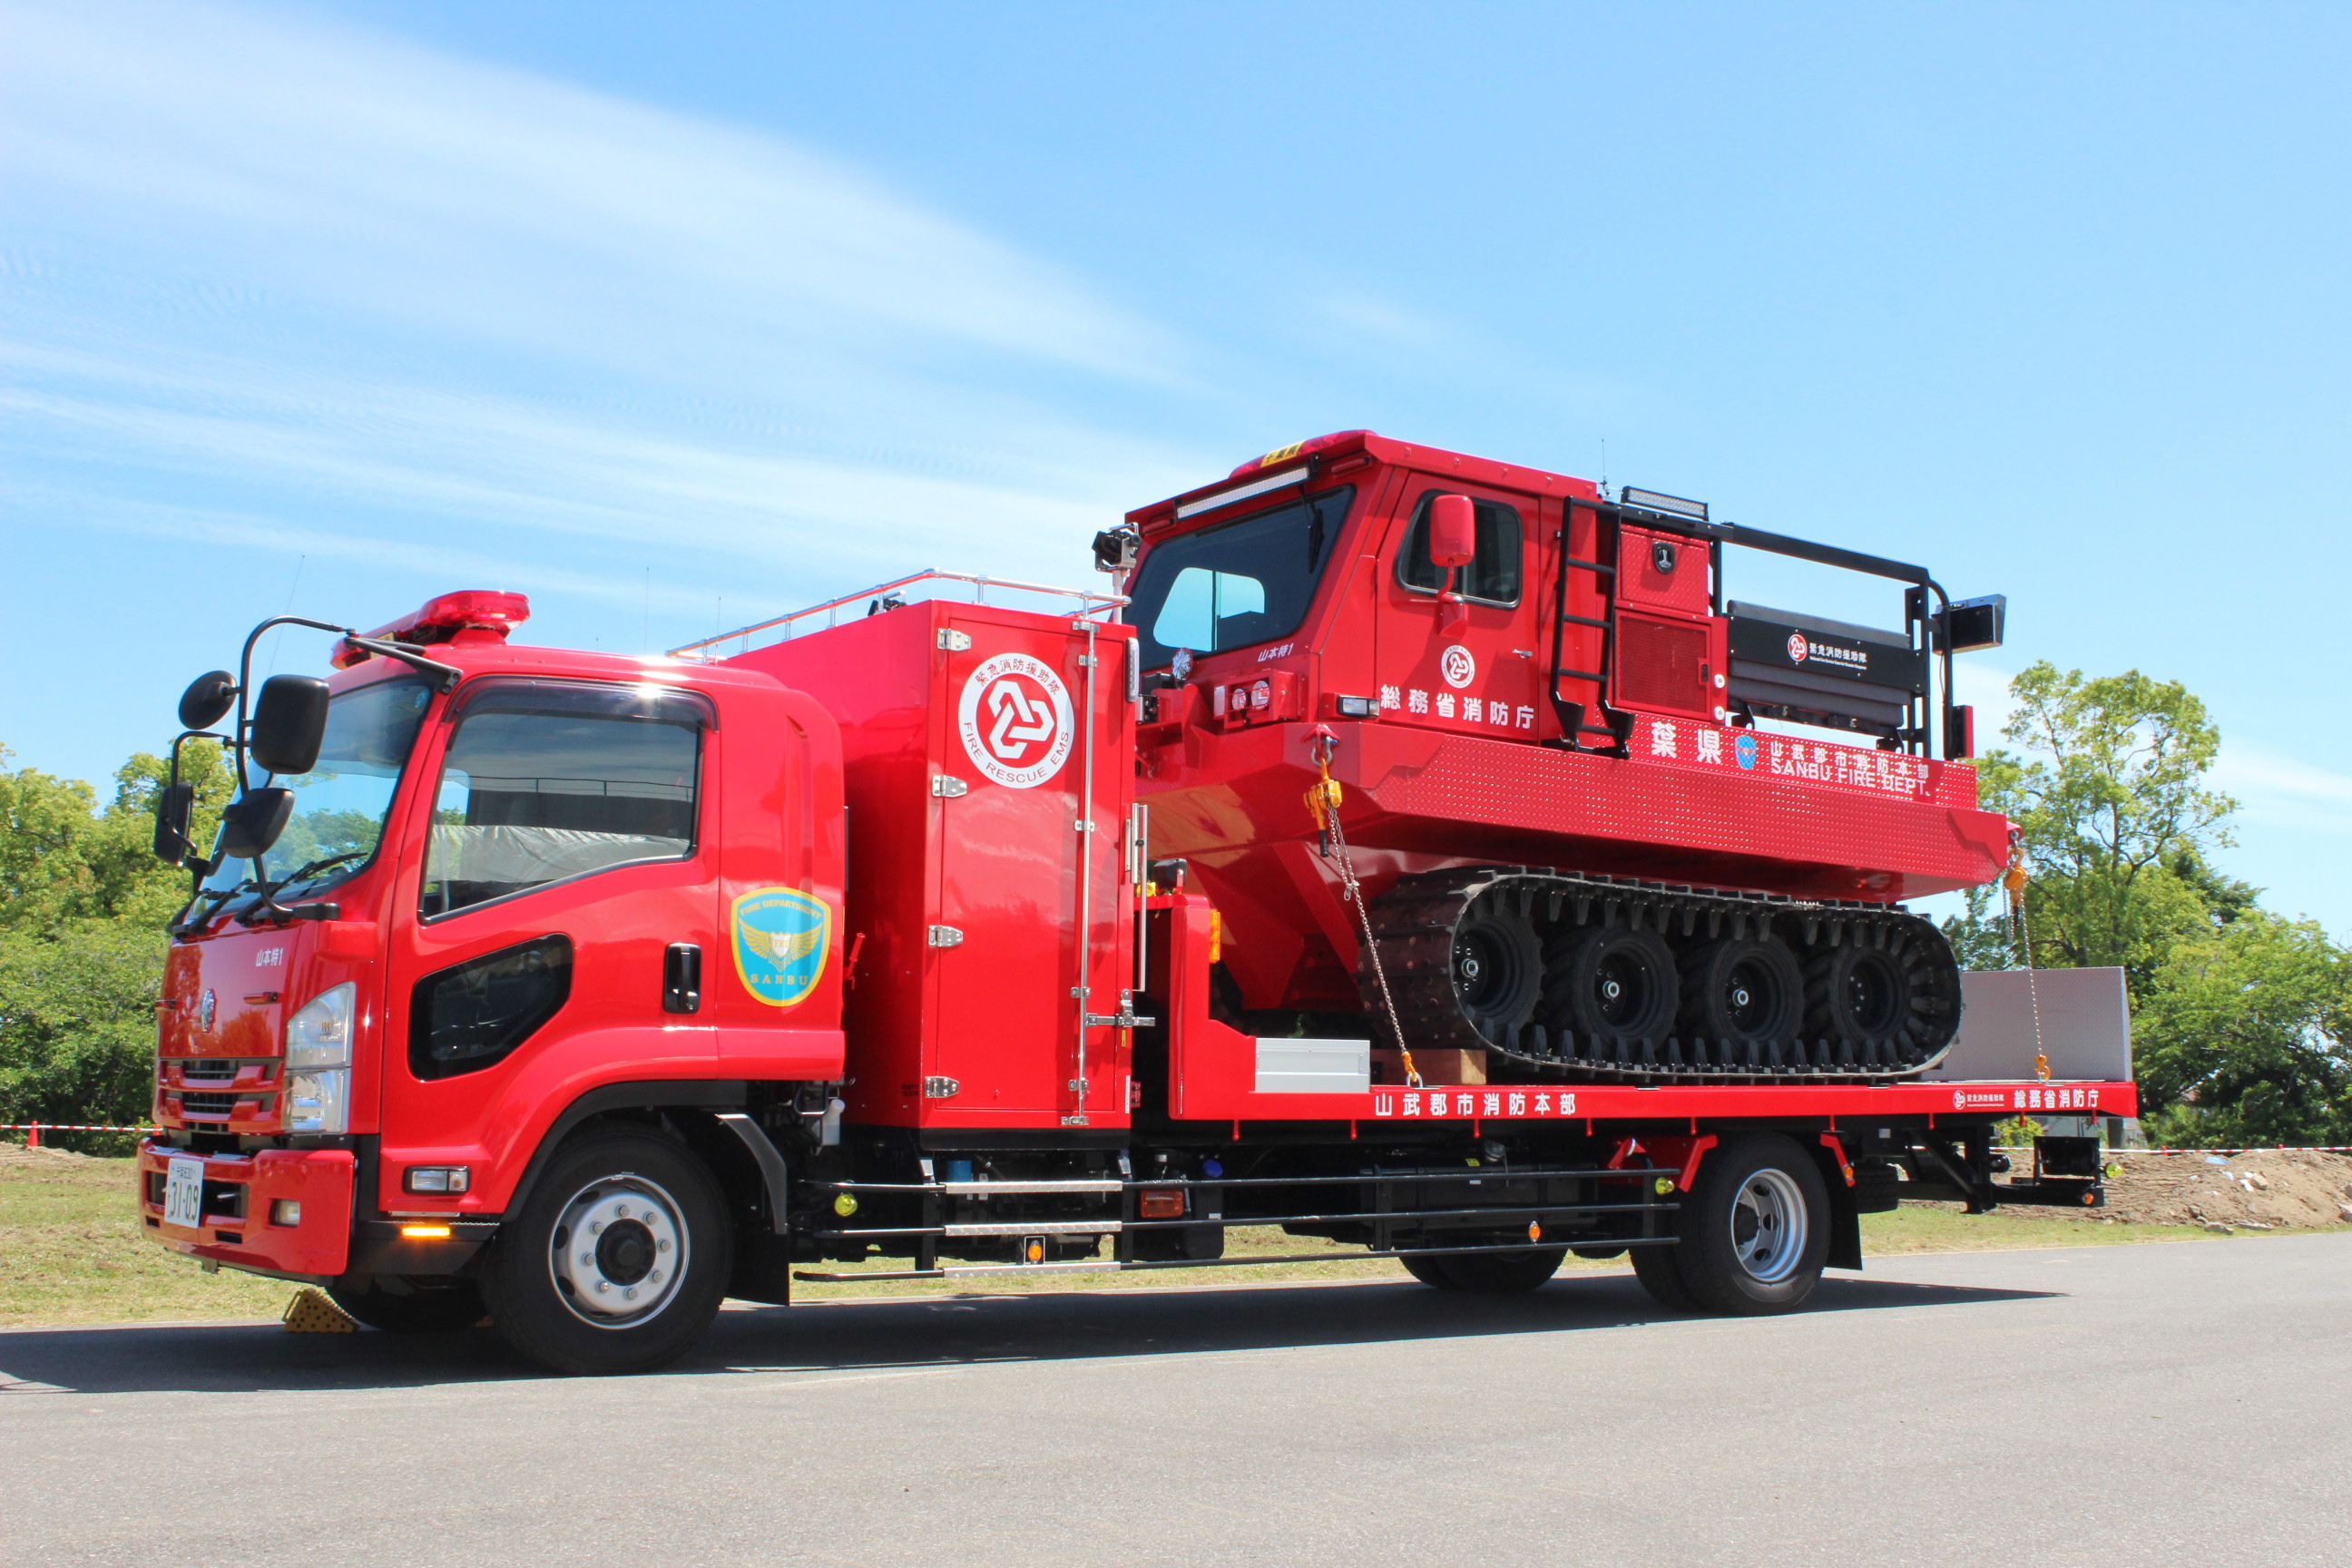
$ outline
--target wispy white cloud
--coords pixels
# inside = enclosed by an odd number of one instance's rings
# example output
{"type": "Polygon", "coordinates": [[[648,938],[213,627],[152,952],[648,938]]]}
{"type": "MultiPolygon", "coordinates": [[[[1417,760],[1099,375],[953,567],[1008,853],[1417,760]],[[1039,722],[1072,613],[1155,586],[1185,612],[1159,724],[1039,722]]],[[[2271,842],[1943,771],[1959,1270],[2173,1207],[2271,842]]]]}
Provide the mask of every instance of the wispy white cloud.
{"type": "Polygon", "coordinates": [[[10,304],[0,337],[0,440],[20,511],[68,526],[366,563],[436,577],[477,570],[545,591],[709,605],[718,583],[748,615],[930,564],[1066,578],[1093,528],[1223,463],[1087,425],[1107,388],[1164,396],[1183,345],[1078,279],[807,148],[286,11],[99,0],[15,12],[1,65],[10,304]]]}
{"type": "Polygon", "coordinates": [[[614,359],[652,367],[736,356],[747,367],[780,342],[925,351],[956,344],[1126,375],[1163,375],[1173,348],[1165,336],[1053,267],[887,190],[849,167],[782,141],[286,13],[91,0],[71,6],[20,8],[9,24],[7,167],[20,202],[64,192],[86,233],[118,233],[170,218],[190,270],[230,262],[247,288],[283,289],[585,359],[614,359]]]}

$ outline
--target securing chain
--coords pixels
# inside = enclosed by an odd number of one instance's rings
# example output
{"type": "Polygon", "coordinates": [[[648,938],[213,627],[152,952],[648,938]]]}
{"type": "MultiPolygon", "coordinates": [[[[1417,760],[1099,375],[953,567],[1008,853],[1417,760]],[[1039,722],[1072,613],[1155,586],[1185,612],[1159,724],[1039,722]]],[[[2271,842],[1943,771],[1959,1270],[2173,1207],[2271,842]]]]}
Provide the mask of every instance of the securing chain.
{"type": "Polygon", "coordinates": [[[1361,887],[1355,874],[1339,811],[1342,796],[1341,786],[1330,777],[1329,762],[1339,743],[1328,731],[1318,738],[1314,746],[1319,778],[1307,794],[1306,804],[1323,838],[1323,852],[1328,859],[1335,853],[1342,877],[1344,898],[1356,909],[1366,952],[1371,965],[1389,1025],[1397,1042],[1408,1088],[1423,1086],[1405,1039],[1382,965],[1361,887]]]}
{"type": "Polygon", "coordinates": [[[2013,833],[2010,863],[2000,880],[2006,902],[2008,921],[2016,940],[2021,963],[2027,974],[2030,1007],[2033,1023],[2036,1049],[2035,1064],[2038,1079],[2046,1083],[2052,1077],[2045,1048],[2038,997],[2038,986],[2032,960],[2025,891],[2029,879],[2022,864],[2021,848],[2013,833]]]}

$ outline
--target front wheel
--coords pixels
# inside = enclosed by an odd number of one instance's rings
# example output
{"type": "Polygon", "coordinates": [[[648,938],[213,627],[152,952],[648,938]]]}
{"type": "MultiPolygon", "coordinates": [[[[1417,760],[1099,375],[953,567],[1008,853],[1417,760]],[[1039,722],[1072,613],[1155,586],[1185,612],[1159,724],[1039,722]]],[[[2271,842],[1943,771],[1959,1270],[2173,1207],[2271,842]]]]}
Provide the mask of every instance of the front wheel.
{"type": "Polygon", "coordinates": [[[1815,1161],[1788,1137],[1762,1133],[1728,1142],[1707,1155],[1680,1215],[1677,1274],[1697,1306],[1724,1314],[1759,1315],[1794,1310],[1811,1295],[1825,1265],[1830,1238],[1830,1211],[1826,1184],[1815,1161]]]}
{"type": "Polygon", "coordinates": [[[381,1331],[402,1333],[447,1332],[476,1327],[486,1313],[481,1291],[472,1280],[462,1280],[411,1287],[403,1294],[383,1289],[383,1281],[374,1277],[360,1277],[349,1283],[328,1286],[327,1294],[349,1317],[381,1331]]]}
{"type": "Polygon", "coordinates": [[[677,1358],[705,1332],[719,1310],[732,1259],[721,1196],[700,1162],[674,1139],[630,1129],[591,1131],[558,1152],[517,1218],[505,1226],[485,1270],[485,1292],[496,1327],[520,1353],[551,1369],[572,1374],[647,1372],[677,1358]]]}

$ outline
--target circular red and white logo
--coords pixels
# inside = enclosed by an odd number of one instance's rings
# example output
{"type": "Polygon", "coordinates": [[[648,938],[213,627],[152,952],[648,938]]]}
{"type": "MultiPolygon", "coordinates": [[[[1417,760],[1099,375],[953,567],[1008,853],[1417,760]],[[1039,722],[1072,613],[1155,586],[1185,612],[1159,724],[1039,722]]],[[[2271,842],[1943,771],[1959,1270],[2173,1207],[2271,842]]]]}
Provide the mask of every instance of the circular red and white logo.
{"type": "Polygon", "coordinates": [[[1802,663],[1808,656],[1808,647],[1806,639],[1801,633],[1791,633],[1787,642],[1787,650],[1792,662],[1802,663]]]}
{"type": "Polygon", "coordinates": [[[1465,647],[1456,644],[1446,647],[1441,657],[1441,674],[1448,685],[1456,689],[1467,687],[1475,679],[1476,671],[1475,658],[1465,647]]]}
{"type": "Polygon", "coordinates": [[[1071,752],[1076,727],[1069,695],[1058,674],[1045,663],[1024,653],[1003,653],[989,658],[975,668],[963,683],[959,708],[959,731],[967,755],[984,776],[1004,786],[1026,789],[1045,783],[1059,771],[1071,752]]]}

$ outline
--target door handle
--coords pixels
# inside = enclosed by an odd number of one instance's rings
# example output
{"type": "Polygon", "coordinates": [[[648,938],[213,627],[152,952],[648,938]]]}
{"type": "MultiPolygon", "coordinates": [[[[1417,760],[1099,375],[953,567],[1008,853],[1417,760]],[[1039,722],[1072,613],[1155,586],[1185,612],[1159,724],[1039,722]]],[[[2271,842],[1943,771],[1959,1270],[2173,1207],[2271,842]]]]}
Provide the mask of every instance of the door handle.
{"type": "Polygon", "coordinates": [[[698,1012],[701,1002],[701,948],[694,943],[672,943],[666,950],[664,964],[662,1005],[664,1012],[673,1014],[694,1014],[698,1012]]]}

